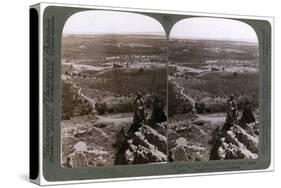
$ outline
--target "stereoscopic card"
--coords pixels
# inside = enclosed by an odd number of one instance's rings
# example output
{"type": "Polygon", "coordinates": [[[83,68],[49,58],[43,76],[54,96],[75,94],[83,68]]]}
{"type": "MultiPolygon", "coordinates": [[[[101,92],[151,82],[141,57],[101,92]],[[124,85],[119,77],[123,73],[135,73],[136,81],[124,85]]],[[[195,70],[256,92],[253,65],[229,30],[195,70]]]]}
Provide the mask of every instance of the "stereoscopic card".
{"type": "Polygon", "coordinates": [[[35,183],[44,185],[49,184],[79,183],[151,178],[160,178],[184,176],[266,171],[273,169],[272,149],[272,77],[271,73],[272,61],[272,32],[273,18],[265,17],[170,11],[60,4],[44,4],[31,5],[30,12],[30,170],[30,180],[35,183]]]}

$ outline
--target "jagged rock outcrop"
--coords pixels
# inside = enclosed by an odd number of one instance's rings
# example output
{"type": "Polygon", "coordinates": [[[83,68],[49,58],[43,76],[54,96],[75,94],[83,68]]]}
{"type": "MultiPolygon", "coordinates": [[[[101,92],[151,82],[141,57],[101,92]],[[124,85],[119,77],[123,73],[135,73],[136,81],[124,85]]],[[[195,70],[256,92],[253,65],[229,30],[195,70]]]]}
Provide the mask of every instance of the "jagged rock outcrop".
{"type": "Polygon", "coordinates": [[[167,123],[158,123],[152,126],[143,125],[135,132],[124,136],[124,140],[119,149],[116,155],[115,163],[116,165],[127,164],[141,164],[159,162],[163,162],[167,160],[167,154],[166,156],[167,148],[167,139],[166,135],[167,123]]]}
{"type": "Polygon", "coordinates": [[[236,124],[233,124],[228,130],[224,132],[219,132],[221,131],[217,130],[214,132],[214,138],[213,140],[215,141],[213,147],[211,151],[210,160],[214,160],[237,159],[257,159],[258,157],[258,150],[259,152],[258,143],[258,125],[254,123],[249,123],[251,124],[245,124],[242,129],[242,127],[236,124]]]}

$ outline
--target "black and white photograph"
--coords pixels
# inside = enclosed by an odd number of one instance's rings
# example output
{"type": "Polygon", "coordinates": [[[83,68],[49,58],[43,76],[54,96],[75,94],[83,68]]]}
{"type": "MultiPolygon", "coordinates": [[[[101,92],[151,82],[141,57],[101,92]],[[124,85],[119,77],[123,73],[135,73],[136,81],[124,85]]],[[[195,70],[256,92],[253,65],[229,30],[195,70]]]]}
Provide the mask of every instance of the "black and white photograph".
{"type": "Polygon", "coordinates": [[[100,11],[84,11],[72,15],[65,24],[62,37],[61,82],[61,97],[62,101],[61,114],[61,163],[64,168],[71,168],[137,164],[167,162],[167,57],[167,42],[165,33],[161,24],[153,18],[140,14],[115,11],[100,11]]]}
{"type": "Polygon", "coordinates": [[[243,22],[231,19],[200,17],[183,19],[175,24],[170,33],[169,55],[168,96],[168,112],[169,116],[168,121],[168,159],[170,162],[187,161],[200,161],[217,160],[240,159],[257,159],[259,151],[259,57],[259,49],[257,36],[252,27],[243,22]]]}
{"type": "Polygon", "coordinates": [[[61,125],[61,162],[63,167],[69,168],[154,163],[163,162],[198,161],[238,159],[257,159],[259,150],[259,64],[258,41],[255,31],[245,23],[231,19],[202,17],[182,19],[172,27],[168,40],[161,24],[151,17],[133,13],[106,11],[85,11],[71,16],[64,26],[62,42],[61,77],[62,102],[61,125]]]}

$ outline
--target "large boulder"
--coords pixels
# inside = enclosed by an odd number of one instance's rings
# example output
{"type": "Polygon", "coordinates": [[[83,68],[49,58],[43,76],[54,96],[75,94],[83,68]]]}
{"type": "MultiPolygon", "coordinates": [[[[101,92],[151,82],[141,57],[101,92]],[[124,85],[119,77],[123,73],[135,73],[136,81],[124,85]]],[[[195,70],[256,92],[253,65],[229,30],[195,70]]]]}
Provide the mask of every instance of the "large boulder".
{"type": "Polygon", "coordinates": [[[131,134],[125,135],[125,138],[116,155],[115,165],[126,164],[143,164],[148,163],[163,162],[167,160],[167,154],[166,156],[167,146],[167,137],[164,133],[166,129],[166,123],[160,123],[153,126],[152,127],[144,124],[135,132],[131,134]]]}
{"type": "Polygon", "coordinates": [[[232,159],[257,159],[259,150],[258,143],[258,136],[256,129],[257,125],[252,123],[253,124],[246,124],[243,128],[236,124],[234,124],[225,132],[220,133],[222,134],[217,134],[216,141],[213,146],[210,157],[210,160],[214,160],[221,159],[219,160],[232,159]]]}

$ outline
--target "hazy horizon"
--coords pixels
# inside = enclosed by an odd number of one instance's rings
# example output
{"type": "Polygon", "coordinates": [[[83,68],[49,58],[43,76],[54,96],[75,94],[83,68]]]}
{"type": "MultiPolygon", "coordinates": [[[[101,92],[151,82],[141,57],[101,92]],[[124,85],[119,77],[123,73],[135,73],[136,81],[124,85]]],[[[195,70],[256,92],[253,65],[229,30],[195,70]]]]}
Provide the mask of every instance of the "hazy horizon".
{"type": "Polygon", "coordinates": [[[256,34],[252,27],[243,22],[230,19],[219,18],[198,17],[194,18],[189,18],[181,20],[174,25],[171,30],[170,34],[170,38],[191,39],[219,40],[236,41],[243,42],[258,43],[257,35],[256,34]]]}
{"type": "MultiPolygon", "coordinates": [[[[86,35],[84,36],[91,35],[128,35],[145,36],[162,36],[160,37],[167,36],[161,33],[149,33],[151,32],[143,33],[139,33],[135,32],[137,33],[81,33],[63,33],[63,36],[72,35],[86,35]]],[[[200,38],[192,37],[194,38],[189,37],[187,38],[173,37],[168,39],[173,40],[194,40],[198,41],[202,40],[211,41],[226,41],[235,42],[250,43],[254,43],[258,44],[258,42],[256,41],[251,41],[235,40],[219,38],[213,39],[215,38],[200,38]]]]}
{"type": "MultiPolygon", "coordinates": [[[[148,16],[134,13],[111,11],[84,11],[75,14],[70,17],[65,24],[63,31],[63,35],[103,35],[145,35],[167,36],[160,22],[148,16]]],[[[229,41],[232,41],[254,43],[258,43],[258,40],[255,31],[248,25],[240,21],[230,19],[201,17],[194,18],[187,18],[179,21],[173,26],[170,32],[169,38],[174,39],[206,40],[229,41]]]]}

